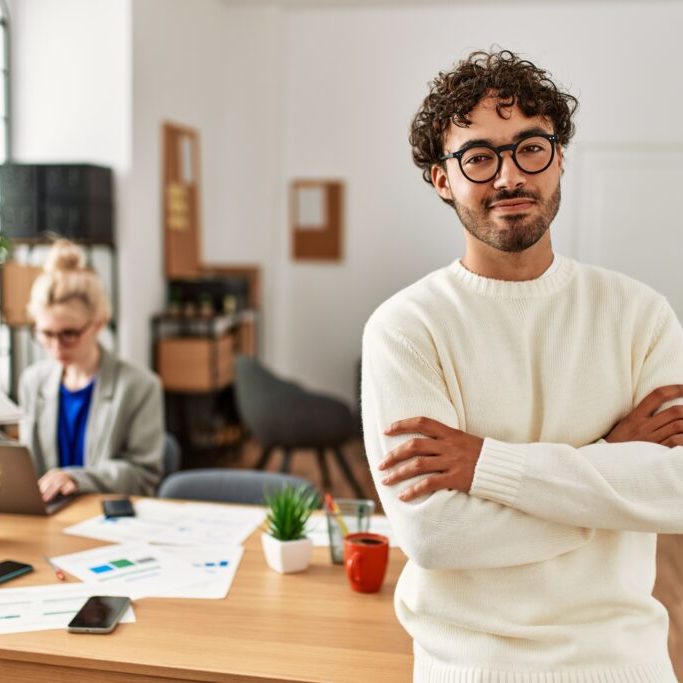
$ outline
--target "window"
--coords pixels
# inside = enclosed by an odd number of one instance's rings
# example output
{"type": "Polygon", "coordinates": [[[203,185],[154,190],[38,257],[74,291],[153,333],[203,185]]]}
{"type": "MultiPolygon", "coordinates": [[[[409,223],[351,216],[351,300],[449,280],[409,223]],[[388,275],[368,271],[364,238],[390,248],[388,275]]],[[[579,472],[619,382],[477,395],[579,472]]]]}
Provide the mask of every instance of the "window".
{"type": "Polygon", "coordinates": [[[10,133],[11,129],[10,84],[10,20],[6,0],[0,0],[0,71],[1,75],[0,92],[0,164],[11,158],[11,138],[10,133]]]}

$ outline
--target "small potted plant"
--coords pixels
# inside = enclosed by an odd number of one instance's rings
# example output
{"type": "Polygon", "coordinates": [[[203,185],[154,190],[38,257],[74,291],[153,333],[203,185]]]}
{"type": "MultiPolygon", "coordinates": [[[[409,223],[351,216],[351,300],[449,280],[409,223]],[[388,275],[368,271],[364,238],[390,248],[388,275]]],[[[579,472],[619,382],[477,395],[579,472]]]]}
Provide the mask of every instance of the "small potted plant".
{"type": "Polygon", "coordinates": [[[309,566],[313,545],[311,539],[305,536],[305,526],[312,512],[318,505],[318,494],[306,485],[295,488],[286,485],[278,491],[264,496],[269,509],[265,523],[266,529],[262,535],[262,545],[267,563],[273,569],[281,573],[290,573],[303,571],[309,566]]]}

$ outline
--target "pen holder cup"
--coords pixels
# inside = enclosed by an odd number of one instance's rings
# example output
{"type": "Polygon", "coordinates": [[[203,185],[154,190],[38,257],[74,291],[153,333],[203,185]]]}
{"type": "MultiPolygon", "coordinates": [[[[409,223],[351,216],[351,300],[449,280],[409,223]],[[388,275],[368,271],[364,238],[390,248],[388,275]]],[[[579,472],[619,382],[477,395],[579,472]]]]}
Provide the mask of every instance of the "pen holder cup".
{"type": "Polygon", "coordinates": [[[326,512],[331,560],[333,564],[344,564],[344,538],[347,533],[365,532],[369,530],[371,517],[374,512],[375,506],[374,501],[367,499],[335,499],[340,513],[326,512]]]}

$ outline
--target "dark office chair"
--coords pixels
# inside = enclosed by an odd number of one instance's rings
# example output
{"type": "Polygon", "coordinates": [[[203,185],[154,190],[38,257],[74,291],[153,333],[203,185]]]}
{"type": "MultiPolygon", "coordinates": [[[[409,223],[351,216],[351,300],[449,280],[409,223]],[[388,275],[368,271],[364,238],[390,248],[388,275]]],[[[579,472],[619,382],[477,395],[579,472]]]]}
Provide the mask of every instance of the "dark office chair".
{"type": "Polygon", "coordinates": [[[175,473],[163,481],[158,493],[159,498],[169,498],[245,504],[265,504],[265,496],[278,491],[287,485],[293,488],[305,486],[314,491],[313,485],[305,479],[296,476],[252,470],[211,468],[190,470],[175,473]]]}
{"type": "Polygon", "coordinates": [[[166,432],[164,436],[163,467],[163,477],[166,477],[174,473],[180,469],[181,465],[181,448],[179,443],[175,436],[169,432],[166,432]]]}
{"type": "Polygon", "coordinates": [[[283,451],[281,473],[289,473],[292,452],[297,449],[315,449],[322,478],[323,487],[326,491],[332,488],[325,453],[328,449],[332,452],[342,472],[358,497],[365,497],[365,493],[355,477],[340,446],[354,434],[354,424],[351,412],[347,405],[338,399],[305,390],[298,384],[278,378],[253,357],[239,356],[235,362],[235,394],[238,411],[244,423],[263,449],[263,453],[256,467],[263,470],[276,448],[283,451]]]}

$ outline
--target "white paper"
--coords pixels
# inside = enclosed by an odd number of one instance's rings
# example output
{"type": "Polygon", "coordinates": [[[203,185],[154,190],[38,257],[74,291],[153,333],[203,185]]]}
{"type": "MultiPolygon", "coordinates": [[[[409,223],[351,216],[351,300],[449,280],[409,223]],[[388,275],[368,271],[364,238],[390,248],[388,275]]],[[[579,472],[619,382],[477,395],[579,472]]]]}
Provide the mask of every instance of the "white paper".
{"type": "Polygon", "coordinates": [[[107,519],[103,516],[91,518],[65,529],[66,533],[113,542],[142,541],[156,544],[179,545],[211,545],[218,544],[227,546],[241,544],[265,520],[266,512],[262,507],[228,507],[198,503],[177,503],[154,500],[141,500],[135,504],[136,516],[107,519]]]}
{"type": "Polygon", "coordinates": [[[129,543],[104,546],[86,551],[53,557],[52,562],[66,572],[93,586],[97,586],[97,593],[106,594],[110,590],[121,591],[132,598],[178,596],[178,589],[197,582],[197,571],[187,560],[171,554],[159,547],[144,543],[129,543]]]}
{"type": "MultiPolygon", "coordinates": [[[[89,597],[102,593],[94,590],[92,585],[80,583],[67,583],[25,587],[17,589],[6,588],[0,589],[0,634],[67,628],[67,625],[89,597]]],[[[135,616],[131,606],[120,620],[123,624],[135,622],[135,616]]],[[[113,591],[105,593],[109,595],[126,595],[125,593],[113,591]]]]}
{"type": "Polygon", "coordinates": [[[204,599],[220,599],[226,597],[232,583],[244,551],[243,546],[191,546],[167,548],[168,552],[190,563],[195,571],[196,577],[196,582],[178,588],[177,592],[166,593],[165,597],[197,598],[204,599]]]}
{"type": "MultiPolygon", "coordinates": [[[[314,515],[309,520],[307,524],[305,533],[313,542],[314,546],[325,547],[329,547],[329,536],[327,526],[327,518],[323,515],[314,515]]],[[[387,517],[383,515],[371,515],[370,522],[369,532],[385,535],[389,538],[391,548],[399,546],[387,517]]]]}

